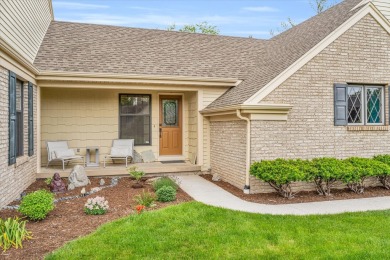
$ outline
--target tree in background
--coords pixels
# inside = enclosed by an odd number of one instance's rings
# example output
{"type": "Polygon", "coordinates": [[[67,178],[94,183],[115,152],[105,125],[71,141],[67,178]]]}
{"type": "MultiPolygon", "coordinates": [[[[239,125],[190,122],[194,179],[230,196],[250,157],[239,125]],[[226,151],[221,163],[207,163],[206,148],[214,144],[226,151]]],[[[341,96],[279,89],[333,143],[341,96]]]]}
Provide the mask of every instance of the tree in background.
{"type": "Polygon", "coordinates": [[[182,26],[184,27],[178,28],[177,28],[175,24],[173,24],[167,27],[167,30],[170,31],[189,32],[190,33],[199,33],[204,34],[217,35],[219,34],[219,30],[216,26],[208,24],[207,20],[202,22],[197,24],[191,24],[182,26]]]}
{"type": "MultiPolygon", "coordinates": [[[[331,4],[329,0],[309,0],[309,3],[314,11],[318,14],[322,13],[323,12],[329,8],[337,4],[341,0],[334,0],[331,4]]],[[[288,19],[287,17],[287,22],[281,22],[281,28],[276,29],[276,32],[275,30],[271,30],[270,32],[271,36],[274,36],[287,30],[295,26],[295,22],[289,17],[288,19]]]]}

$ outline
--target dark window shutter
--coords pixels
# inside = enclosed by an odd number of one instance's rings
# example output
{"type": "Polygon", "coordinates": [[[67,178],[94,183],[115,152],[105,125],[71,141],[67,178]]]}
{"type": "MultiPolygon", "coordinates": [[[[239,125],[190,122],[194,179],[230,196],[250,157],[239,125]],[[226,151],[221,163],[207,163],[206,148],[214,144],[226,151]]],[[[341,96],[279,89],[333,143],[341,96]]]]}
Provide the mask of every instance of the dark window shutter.
{"type": "Polygon", "coordinates": [[[17,132],[16,125],[16,117],[17,119],[16,112],[16,74],[10,71],[9,74],[9,152],[8,150],[9,165],[12,165],[16,163],[16,136],[17,132]]]}
{"type": "Polygon", "coordinates": [[[335,84],[334,87],[334,122],[335,126],[343,126],[347,125],[348,121],[348,104],[347,85],[345,84],[335,84]]]}
{"type": "Polygon", "coordinates": [[[33,100],[33,85],[30,81],[28,84],[28,155],[31,156],[34,154],[34,122],[33,117],[34,119],[33,100]]]}

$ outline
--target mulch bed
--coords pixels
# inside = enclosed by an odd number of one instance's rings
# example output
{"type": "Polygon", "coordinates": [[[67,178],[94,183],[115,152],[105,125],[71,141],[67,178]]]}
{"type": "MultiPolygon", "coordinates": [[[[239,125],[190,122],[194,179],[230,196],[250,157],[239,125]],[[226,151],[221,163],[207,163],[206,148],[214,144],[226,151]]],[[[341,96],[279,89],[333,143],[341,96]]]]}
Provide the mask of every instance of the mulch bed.
{"type": "Polygon", "coordinates": [[[219,182],[212,181],[212,175],[208,174],[204,175],[201,175],[203,178],[217,185],[227,191],[244,200],[251,202],[276,205],[279,204],[284,204],[303,203],[308,202],[329,201],[350,199],[354,199],[376,197],[390,196],[390,191],[382,187],[367,187],[363,194],[356,194],[348,189],[333,189],[331,196],[321,196],[315,191],[302,191],[296,194],[293,199],[287,199],[282,197],[277,193],[275,193],[244,194],[242,190],[226,182],[222,181],[217,181],[219,182]]]}
{"type": "MultiPolygon", "coordinates": [[[[136,202],[134,202],[134,196],[146,191],[154,192],[149,184],[145,184],[144,188],[138,189],[130,188],[136,182],[127,177],[120,179],[118,185],[111,188],[107,188],[89,196],[81,198],[57,203],[55,208],[48,216],[45,220],[38,222],[28,222],[26,226],[28,230],[32,232],[33,239],[23,242],[23,249],[15,249],[11,248],[4,253],[0,251],[0,259],[42,259],[44,255],[62,246],[69,241],[88,234],[97,229],[97,227],[107,222],[135,213],[136,202]],[[110,209],[105,215],[94,216],[86,215],[82,209],[88,198],[92,198],[97,196],[103,196],[108,200],[110,209]]],[[[193,200],[193,199],[180,189],[177,194],[177,201],[166,203],[155,202],[156,206],[145,210],[153,210],[193,200]]],[[[41,189],[45,189],[49,190],[43,180],[38,180],[25,191],[29,192],[41,189]]],[[[0,218],[5,218],[17,216],[22,217],[16,210],[0,210],[0,218]]],[[[75,190],[64,193],[57,194],[56,198],[79,195],[82,188],[76,188],[75,190]]],[[[94,187],[99,187],[99,182],[101,178],[90,178],[92,184],[85,187],[87,191],[94,187]]],[[[111,183],[111,178],[104,178],[107,186],[111,183]]]]}

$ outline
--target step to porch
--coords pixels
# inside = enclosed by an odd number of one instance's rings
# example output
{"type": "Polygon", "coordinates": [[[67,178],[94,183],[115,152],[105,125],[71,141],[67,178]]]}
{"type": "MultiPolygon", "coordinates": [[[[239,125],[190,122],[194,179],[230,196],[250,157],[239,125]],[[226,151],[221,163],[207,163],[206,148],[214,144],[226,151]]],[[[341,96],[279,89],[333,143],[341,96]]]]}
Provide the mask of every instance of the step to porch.
{"type": "MultiPolygon", "coordinates": [[[[159,162],[155,162],[153,163],[145,163],[129,164],[128,167],[136,166],[140,170],[144,171],[146,175],[151,177],[158,176],[181,175],[186,175],[199,174],[201,170],[201,166],[192,164],[188,162],[180,163],[167,163],[163,164],[159,162]]],[[[102,166],[98,167],[86,167],[86,172],[88,177],[113,176],[128,176],[128,173],[126,169],[125,165],[117,165],[113,166],[111,165],[104,168],[102,166]]],[[[74,166],[70,165],[63,170],[60,166],[41,167],[41,172],[37,173],[37,178],[45,178],[52,177],[54,173],[58,172],[61,177],[68,177],[73,167],[74,166]]]]}

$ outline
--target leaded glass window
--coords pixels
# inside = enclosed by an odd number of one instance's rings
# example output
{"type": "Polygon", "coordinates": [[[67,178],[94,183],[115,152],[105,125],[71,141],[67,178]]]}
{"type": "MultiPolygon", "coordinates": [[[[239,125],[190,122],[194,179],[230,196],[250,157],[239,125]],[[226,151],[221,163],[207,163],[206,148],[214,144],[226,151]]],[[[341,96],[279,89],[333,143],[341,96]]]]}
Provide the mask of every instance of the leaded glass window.
{"type": "Polygon", "coordinates": [[[174,100],[164,99],[162,100],[163,112],[163,126],[178,126],[178,100],[174,100]]]}
{"type": "Polygon", "coordinates": [[[120,116],[119,137],[121,139],[134,139],[135,145],[151,145],[151,99],[150,95],[121,94],[120,97],[119,112],[120,116]]]}
{"type": "Polygon", "coordinates": [[[383,124],[384,110],[384,106],[383,97],[384,95],[383,90],[384,88],[380,86],[350,85],[348,88],[348,124],[357,125],[383,124]]]}

